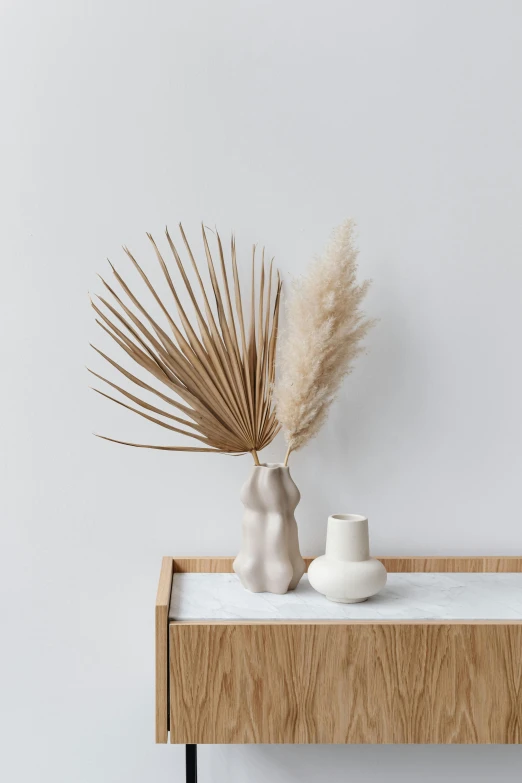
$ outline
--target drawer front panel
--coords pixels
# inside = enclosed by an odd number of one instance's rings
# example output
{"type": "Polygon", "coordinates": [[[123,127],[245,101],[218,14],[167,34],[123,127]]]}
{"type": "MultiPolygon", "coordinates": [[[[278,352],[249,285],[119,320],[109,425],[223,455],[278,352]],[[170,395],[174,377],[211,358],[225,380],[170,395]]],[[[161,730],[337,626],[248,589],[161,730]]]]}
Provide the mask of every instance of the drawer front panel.
{"type": "Polygon", "coordinates": [[[522,624],[334,624],[330,623],[204,624],[170,623],[170,742],[177,743],[522,743],[522,624]]]}

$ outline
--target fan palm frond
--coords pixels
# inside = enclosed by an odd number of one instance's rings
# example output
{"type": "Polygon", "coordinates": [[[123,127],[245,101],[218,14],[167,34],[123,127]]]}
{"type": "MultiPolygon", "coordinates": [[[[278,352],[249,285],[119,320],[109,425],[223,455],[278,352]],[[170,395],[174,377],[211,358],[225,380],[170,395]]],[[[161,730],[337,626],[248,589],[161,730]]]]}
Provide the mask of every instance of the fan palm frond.
{"type": "Polygon", "coordinates": [[[166,238],[182,283],[178,289],[169,268],[152,236],[148,235],[166,284],[168,301],[162,298],[128,248],[123,249],[155,303],[155,308],[161,315],[165,328],[149,312],[115,268],[111,267],[116,283],[113,287],[100,277],[108,296],[98,296],[91,303],[97,315],[96,321],[126,355],[150,377],[151,383],[142,380],[99,349],[94,348],[109,364],[135,386],[158,398],[158,406],[153,405],[92,370],[94,375],[123,397],[125,401],[96,389],[102,395],[159,426],[197,441],[195,446],[158,446],[132,443],[99,436],[115,442],[137,447],[176,451],[193,451],[235,454],[251,452],[257,465],[257,453],[271,442],[280,429],[272,404],[281,286],[279,272],[274,272],[272,263],[266,268],[263,249],[260,271],[256,287],[256,247],[252,251],[250,300],[251,310],[247,329],[238,271],[235,240],[232,235],[230,248],[231,262],[228,271],[221,239],[216,231],[215,239],[217,247],[213,258],[206,229],[202,225],[202,238],[210,284],[206,286],[181,224],[180,233],[197,285],[192,286],[180,254],[166,229],[166,238]],[[182,302],[188,296],[193,313],[189,316],[182,302]],[[160,389],[153,385],[153,381],[160,383],[160,389]]]}

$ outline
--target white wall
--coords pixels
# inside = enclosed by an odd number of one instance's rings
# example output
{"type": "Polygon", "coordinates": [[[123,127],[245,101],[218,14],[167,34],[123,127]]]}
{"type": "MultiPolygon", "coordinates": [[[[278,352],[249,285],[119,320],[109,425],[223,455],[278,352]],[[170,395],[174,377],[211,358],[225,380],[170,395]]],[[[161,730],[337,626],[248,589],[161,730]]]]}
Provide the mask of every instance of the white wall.
{"type": "MultiPolygon", "coordinates": [[[[126,437],[162,436],[87,390],[88,341],[96,335],[86,296],[109,257],[122,266],[122,242],[152,263],[144,232],[160,235],[181,218],[194,235],[201,218],[226,233],[235,227],[241,251],[253,241],[265,242],[286,273],[299,273],[335,224],[352,214],[360,224],[361,274],[375,278],[367,309],[382,319],[320,438],[293,460],[293,473],[303,495],[298,517],[303,553],[320,552],[329,511],[364,511],[370,518],[375,553],[520,554],[522,262],[522,168],[521,133],[522,3],[508,0],[403,0],[275,1],[2,0],[0,21],[1,139],[1,322],[2,542],[1,772],[8,783],[106,783],[182,780],[182,748],[153,746],[153,602],[162,554],[233,554],[238,546],[240,507],[237,494],[249,460],[128,450],[92,438],[93,430],[126,437]]],[[[208,747],[201,750],[201,782],[345,780],[510,780],[522,761],[520,748],[208,747]]],[[[283,452],[279,441],[268,456],[283,452]]]]}

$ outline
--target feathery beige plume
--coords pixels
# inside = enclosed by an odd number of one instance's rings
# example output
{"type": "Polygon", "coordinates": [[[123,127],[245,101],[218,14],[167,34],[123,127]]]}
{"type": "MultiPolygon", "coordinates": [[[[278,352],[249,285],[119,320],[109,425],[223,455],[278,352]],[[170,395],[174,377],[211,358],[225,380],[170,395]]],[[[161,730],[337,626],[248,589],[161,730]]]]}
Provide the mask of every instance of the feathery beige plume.
{"type": "Polygon", "coordinates": [[[286,305],[286,328],[280,337],[277,361],[278,377],[275,390],[276,416],[282,427],[288,446],[285,464],[291,451],[298,450],[317,434],[326,419],[330,405],[336,396],[344,376],[350,372],[353,361],[362,350],[361,342],[374,322],[364,317],[359,308],[370,284],[369,279],[358,285],[356,281],[358,251],[354,243],[355,222],[348,220],[333,232],[331,239],[322,257],[313,262],[306,276],[294,283],[292,293],[286,305]]]}
{"type": "Polygon", "coordinates": [[[128,249],[124,250],[154,301],[162,323],[158,322],[111,264],[116,282],[114,288],[102,279],[108,298],[100,296],[92,305],[98,317],[97,323],[135,364],[147,373],[148,383],[137,377],[101,351],[95,349],[109,364],[134,385],[159,399],[156,407],[97,373],[92,373],[123,397],[127,402],[100,391],[102,395],[167,430],[192,438],[197,446],[158,446],[115,441],[124,445],[173,451],[199,451],[235,454],[250,452],[258,465],[257,451],[269,444],[280,429],[272,402],[281,282],[271,263],[266,271],[263,250],[259,279],[256,286],[254,245],[252,257],[250,303],[250,322],[247,330],[237,266],[235,239],[231,239],[231,267],[228,271],[221,239],[216,231],[215,239],[218,262],[215,266],[206,231],[202,225],[202,238],[210,284],[205,283],[180,223],[181,237],[196,283],[193,288],[180,255],[167,230],[166,236],[180,281],[177,283],[152,236],[148,236],[165,280],[168,299],[158,293],[141,267],[128,249]],[[194,312],[188,314],[179,298],[183,289],[194,312]]]}

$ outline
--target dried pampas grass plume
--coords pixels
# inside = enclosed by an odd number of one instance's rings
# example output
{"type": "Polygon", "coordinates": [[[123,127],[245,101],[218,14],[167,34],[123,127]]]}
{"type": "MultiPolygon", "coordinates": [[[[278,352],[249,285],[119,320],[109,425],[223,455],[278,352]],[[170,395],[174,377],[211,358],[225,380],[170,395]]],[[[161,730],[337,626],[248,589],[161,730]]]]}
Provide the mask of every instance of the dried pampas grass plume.
{"type": "Polygon", "coordinates": [[[360,307],[370,285],[369,279],[358,285],[356,281],[358,251],[354,243],[355,222],[348,220],[333,232],[331,239],[322,257],[313,262],[306,276],[294,283],[293,291],[286,306],[287,323],[285,333],[280,336],[277,363],[279,375],[275,390],[276,416],[282,427],[288,446],[285,465],[291,452],[301,448],[317,434],[326,419],[330,405],[335,398],[344,377],[351,371],[353,361],[362,350],[361,342],[374,322],[364,317],[360,307]]]}

